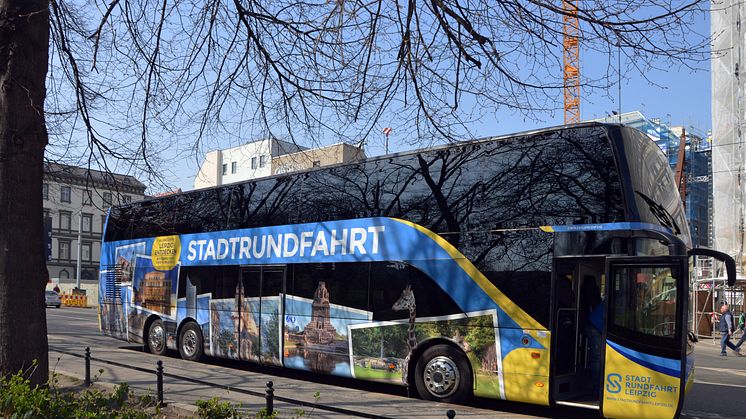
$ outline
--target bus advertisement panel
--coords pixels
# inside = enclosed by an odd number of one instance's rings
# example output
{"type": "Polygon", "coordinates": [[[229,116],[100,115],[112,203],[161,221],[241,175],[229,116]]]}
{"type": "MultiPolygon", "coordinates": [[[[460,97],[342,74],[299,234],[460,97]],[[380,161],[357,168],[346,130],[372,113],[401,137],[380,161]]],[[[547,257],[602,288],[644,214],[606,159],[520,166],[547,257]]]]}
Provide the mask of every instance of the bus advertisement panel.
{"type": "MultiPolygon", "coordinates": [[[[140,240],[105,243],[101,263],[131,270],[130,280],[118,283],[102,282],[102,306],[107,306],[106,295],[121,295],[129,330],[139,330],[151,315],[180,324],[190,309],[186,298],[176,298],[180,269],[209,265],[226,266],[317,264],[343,264],[366,262],[390,263],[394,270],[415,269],[451,298],[458,308],[457,312],[443,316],[420,317],[403,302],[398,320],[374,321],[374,308],[341,306],[329,296],[327,285],[333,278],[317,278],[313,298],[278,293],[274,296],[262,296],[260,309],[258,299],[236,303],[236,296],[218,300],[201,294],[209,302],[201,303],[195,298],[197,322],[201,325],[210,354],[239,359],[279,361],[288,367],[348,376],[403,383],[410,351],[406,341],[421,342],[447,336],[459,345],[478,368],[475,372],[475,395],[548,404],[549,331],[504,295],[462,254],[448,242],[425,228],[403,220],[381,217],[149,238],[140,240]],[[253,353],[250,348],[260,348],[263,340],[270,353],[253,353]],[[309,364],[306,360],[310,353],[326,356],[309,364]],[[211,315],[203,314],[199,306],[211,309],[211,315]],[[116,294],[106,287],[122,288],[116,294]]],[[[411,294],[412,309],[423,284],[388,290],[387,294],[411,294]]],[[[102,324],[110,323],[115,312],[104,312],[102,324]]],[[[165,346],[176,347],[174,336],[165,346]]],[[[188,275],[181,275],[181,280],[189,281],[188,275]]],[[[396,301],[384,302],[393,306],[396,301]]]]}

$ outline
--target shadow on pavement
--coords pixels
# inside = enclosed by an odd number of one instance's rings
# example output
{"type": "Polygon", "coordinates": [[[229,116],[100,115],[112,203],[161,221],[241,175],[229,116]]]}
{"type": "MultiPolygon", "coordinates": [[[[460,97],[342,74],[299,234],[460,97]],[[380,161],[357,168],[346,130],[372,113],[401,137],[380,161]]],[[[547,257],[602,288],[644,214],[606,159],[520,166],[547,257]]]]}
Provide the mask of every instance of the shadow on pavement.
{"type": "MultiPolygon", "coordinates": [[[[205,356],[201,363],[239,370],[281,377],[312,383],[318,383],[372,392],[408,397],[406,387],[383,383],[358,380],[350,378],[318,374],[294,369],[265,366],[249,362],[205,356]]],[[[479,408],[493,410],[497,412],[553,418],[575,418],[582,419],[599,417],[597,411],[561,406],[549,407],[506,401],[475,397],[465,405],[479,408]]],[[[126,345],[119,348],[143,353],[143,348],[139,346],[126,345]]],[[[177,351],[169,351],[166,356],[181,359],[177,351]]]]}

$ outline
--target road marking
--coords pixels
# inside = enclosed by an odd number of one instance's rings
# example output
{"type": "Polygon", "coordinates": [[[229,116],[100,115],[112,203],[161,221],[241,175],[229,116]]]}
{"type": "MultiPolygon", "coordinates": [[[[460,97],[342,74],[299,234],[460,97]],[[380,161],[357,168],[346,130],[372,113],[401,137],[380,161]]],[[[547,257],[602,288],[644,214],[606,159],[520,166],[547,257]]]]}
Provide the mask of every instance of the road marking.
{"type": "Polygon", "coordinates": [[[730,368],[720,368],[712,367],[696,366],[696,370],[705,370],[718,372],[723,373],[727,373],[739,376],[743,376],[746,377],[746,370],[734,369],[730,368]]]}
{"type": "Polygon", "coordinates": [[[740,389],[743,389],[744,387],[743,385],[727,384],[723,383],[719,383],[704,381],[699,380],[695,379],[694,383],[697,384],[713,385],[718,386],[728,387],[732,387],[740,389]]]}
{"type": "Polygon", "coordinates": [[[96,317],[77,316],[68,314],[57,314],[47,313],[47,317],[54,317],[60,319],[74,319],[87,321],[93,323],[98,323],[98,322],[96,317]]]}

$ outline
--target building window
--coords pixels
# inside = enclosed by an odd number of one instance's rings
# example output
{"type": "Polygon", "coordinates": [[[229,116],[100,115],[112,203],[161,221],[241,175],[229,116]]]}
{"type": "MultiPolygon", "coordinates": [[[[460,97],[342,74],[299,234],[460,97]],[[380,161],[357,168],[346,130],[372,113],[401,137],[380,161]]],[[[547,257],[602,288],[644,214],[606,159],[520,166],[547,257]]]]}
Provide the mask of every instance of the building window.
{"type": "Polygon", "coordinates": [[[265,167],[266,163],[266,156],[263,155],[259,157],[259,167],[261,168],[265,167]]]}
{"type": "Polygon", "coordinates": [[[50,209],[46,208],[44,208],[43,211],[43,217],[46,218],[50,217],[51,215],[50,209]]]}
{"type": "Polygon", "coordinates": [[[110,192],[103,192],[102,196],[104,205],[104,207],[110,207],[112,203],[112,193],[110,192]]]}
{"type": "Polygon", "coordinates": [[[92,193],[89,189],[86,189],[82,190],[82,205],[87,206],[91,206],[92,204],[92,193]]]}
{"type": "Polygon", "coordinates": [[[251,169],[253,170],[257,169],[257,159],[256,157],[252,157],[251,160],[251,169]]]}
{"type": "Polygon", "coordinates": [[[43,183],[42,190],[43,199],[46,200],[50,199],[49,198],[49,184],[45,183],[43,183]]]}
{"type": "Polygon", "coordinates": [[[320,167],[320,161],[316,160],[318,161],[313,161],[312,165],[314,166],[312,167],[320,167]]]}
{"type": "Polygon", "coordinates": [[[92,230],[92,215],[90,214],[83,214],[82,219],[82,231],[87,232],[91,232],[92,230]]]}
{"type": "Polygon", "coordinates": [[[58,239],[58,259],[65,260],[69,260],[70,258],[70,250],[71,242],[68,240],[64,240],[58,239]]]}
{"type": "Polygon", "coordinates": [[[228,167],[227,162],[226,164],[222,164],[222,173],[223,175],[227,175],[228,171],[228,167]]]}
{"type": "Polygon", "coordinates": [[[70,276],[68,271],[63,269],[59,274],[59,279],[69,279],[70,276]]]}
{"type": "Polygon", "coordinates": [[[61,189],[61,202],[70,203],[71,201],[71,187],[67,186],[62,186],[61,189]]]}
{"type": "Polygon", "coordinates": [[[237,173],[237,162],[232,162],[231,165],[231,173],[233,174],[237,173]]]}
{"type": "Polygon", "coordinates": [[[132,197],[127,195],[122,195],[122,203],[127,204],[131,203],[132,201],[132,197]]]}
{"type": "Polygon", "coordinates": [[[101,230],[102,234],[106,225],[106,215],[101,215],[101,230]]]}
{"type": "Polygon", "coordinates": [[[65,211],[60,211],[59,214],[59,229],[64,230],[70,230],[71,228],[71,212],[65,211]]]}
{"type": "Polygon", "coordinates": [[[90,261],[91,259],[91,251],[92,245],[93,244],[85,242],[81,244],[81,256],[82,260],[86,261],[90,261]]]}

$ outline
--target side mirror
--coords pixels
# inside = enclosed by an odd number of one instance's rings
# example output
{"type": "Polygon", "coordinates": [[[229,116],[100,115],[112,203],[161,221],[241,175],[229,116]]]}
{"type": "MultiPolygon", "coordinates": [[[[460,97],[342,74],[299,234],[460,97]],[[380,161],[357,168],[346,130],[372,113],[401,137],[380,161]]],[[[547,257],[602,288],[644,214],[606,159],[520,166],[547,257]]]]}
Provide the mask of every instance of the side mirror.
{"type": "Polygon", "coordinates": [[[736,281],[736,265],[734,259],[730,256],[722,252],[706,248],[693,248],[688,251],[688,256],[703,256],[712,257],[723,262],[724,262],[726,269],[728,286],[733,286],[736,281]]]}

